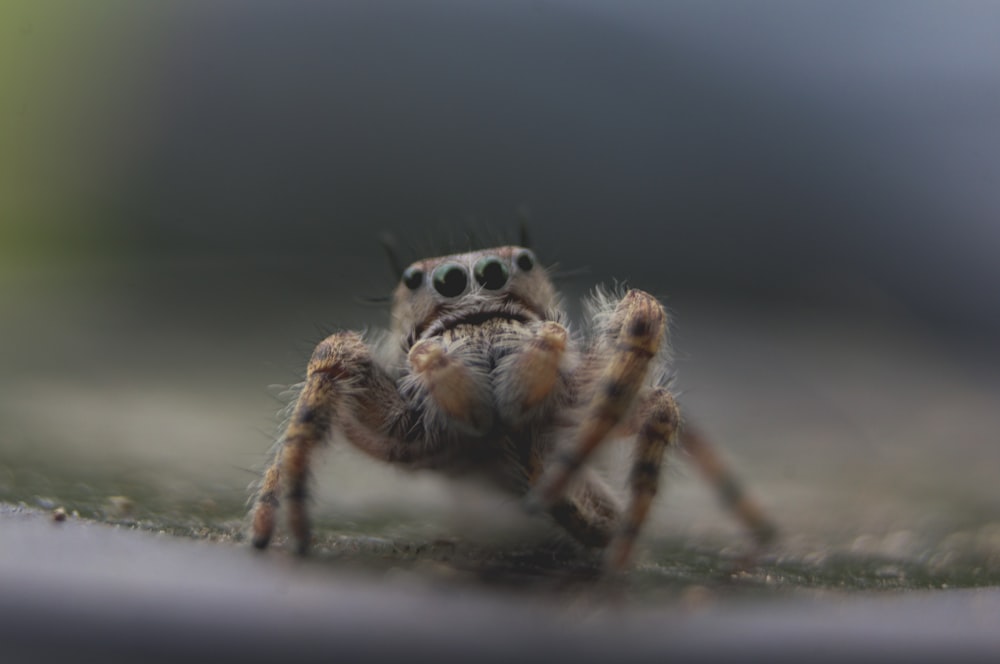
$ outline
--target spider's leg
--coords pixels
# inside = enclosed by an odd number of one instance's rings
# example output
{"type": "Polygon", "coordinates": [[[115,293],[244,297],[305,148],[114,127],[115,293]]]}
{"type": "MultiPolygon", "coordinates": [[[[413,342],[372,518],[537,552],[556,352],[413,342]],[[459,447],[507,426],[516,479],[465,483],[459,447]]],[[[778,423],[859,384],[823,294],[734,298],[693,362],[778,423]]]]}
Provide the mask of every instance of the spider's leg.
{"type": "Polygon", "coordinates": [[[311,454],[316,447],[327,440],[335,429],[341,430],[351,442],[373,456],[389,461],[407,461],[417,448],[394,439],[388,433],[404,411],[403,403],[390,377],[374,362],[366,345],[357,333],[341,333],[330,336],[317,346],[308,364],[307,378],[294,406],[288,424],[256,496],[251,525],[253,546],[266,548],[275,530],[275,515],[283,489],[288,502],[288,522],[299,552],[304,553],[308,547],[310,532],[306,504],[311,454]]]}
{"type": "Polygon", "coordinates": [[[548,510],[555,521],[580,543],[586,546],[604,548],[611,541],[620,518],[621,507],[596,474],[585,471],[577,483],[548,510]]]}
{"type": "Polygon", "coordinates": [[[651,295],[639,290],[630,290],[619,302],[612,316],[609,334],[610,359],[596,381],[592,398],[582,414],[582,421],[571,439],[572,445],[558,450],[550,466],[538,481],[528,499],[529,507],[550,507],[564,493],[571,479],[597,447],[607,438],[608,433],[622,421],[642,385],[651,362],[659,350],[666,328],[666,314],[661,304],[651,295]]]}
{"type": "Polygon", "coordinates": [[[680,444],[708,482],[713,486],[724,506],[750,530],[759,546],[763,546],[771,542],[777,535],[777,528],[767,516],[759,504],[744,490],[743,485],[703,434],[686,422],[680,432],[680,444]]]}
{"type": "Polygon", "coordinates": [[[622,570],[628,561],[636,539],[647,517],[649,509],[658,490],[661,465],[666,448],[676,440],[679,421],[679,411],[672,395],[665,389],[660,388],[649,392],[638,414],[637,450],[628,481],[630,498],[617,532],[606,552],[605,561],[607,568],[612,571],[622,570]]]}

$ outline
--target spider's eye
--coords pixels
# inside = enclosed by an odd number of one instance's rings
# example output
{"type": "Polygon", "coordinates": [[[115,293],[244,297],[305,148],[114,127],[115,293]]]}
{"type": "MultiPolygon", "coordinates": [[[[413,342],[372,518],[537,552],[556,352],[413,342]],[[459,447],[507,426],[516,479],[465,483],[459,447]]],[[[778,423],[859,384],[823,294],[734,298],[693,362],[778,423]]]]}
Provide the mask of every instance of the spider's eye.
{"type": "Polygon", "coordinates": [[[436,268],[433,273],[433,284],[436,291],[445,297],[455,297],[464,292],[468,284],[468,276],[464,267],[454,263],[446,263],[436,268]]]}
{"type": "Polygon", "coordinates": [[[535,264],[535,258],[533,253],[529,250],[525,249],[519,253],[515,260],[517,267],[522,271],[526,272],[531,270],[535,264]]]}
{"type": "Polygon", "coordinates": [[[499,259],[495,257],[485,257],[478,260],[474,267],[474,275],[478,283],[485,288],[491,290],[497,290],[503,287],[506,283],[509,276],[509,272],[507,266],[499,259]]]}
{"type": "Polygon", "coordinates": [[[420,268],[413,266],[404,271],[402,278],[403,283],[411,290],[416,290],[422,285],[424,277],[424,272],[420,268]]]}

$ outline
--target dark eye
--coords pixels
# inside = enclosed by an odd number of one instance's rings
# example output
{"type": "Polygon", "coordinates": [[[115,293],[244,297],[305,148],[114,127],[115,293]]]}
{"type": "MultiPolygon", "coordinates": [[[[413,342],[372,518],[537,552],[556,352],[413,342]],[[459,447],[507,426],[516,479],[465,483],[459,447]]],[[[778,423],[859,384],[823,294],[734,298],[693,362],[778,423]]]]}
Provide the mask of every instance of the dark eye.
{"type": "Polygon", "coordinates": [[[433,275],[433,283],[435,290],[443,296],[451,298],[459,295],[464,292],[468,284],[468,276],[464,267],[454,263],[446,263],[435,269],[433,275]]]}
{"type": "Polygon", "coordinates": [[[402,278],[403,283],[411,290],[416,290],[422,285],[424,277],[424,272],[419,268],[414,266],[409,268],[403,273],[402,278]]]}
{"type": "Polygon", "coordinates": [[[522,271],[529,271],[535,266],[535,258],[533,254],[530,250],[522,250],[515,260],[517,267],[522,271]]]}
{"type": "Polygon", "coordinates": [[[497,290],[503,287],[506,283],[509,276],[509,272],[507,266],[499,259],[495,257],[485,257],[478,260],[474,267],[474,275],[478,283],[485,288],[491,290],[497,290]]]}

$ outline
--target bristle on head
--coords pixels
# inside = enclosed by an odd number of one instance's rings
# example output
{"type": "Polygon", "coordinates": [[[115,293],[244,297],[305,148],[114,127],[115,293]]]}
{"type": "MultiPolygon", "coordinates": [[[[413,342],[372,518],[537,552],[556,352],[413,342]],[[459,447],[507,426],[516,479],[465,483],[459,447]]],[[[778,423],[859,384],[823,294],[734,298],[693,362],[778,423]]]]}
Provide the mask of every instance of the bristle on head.
{"type": "Polygon", "coordinates": [[[393,235],[387,232],[382,232],[379,238],[388,260],[391,271],[392,270],[394,279],[398,280],[401,278],[404,269],[399,258],[398,245],[393,235]]]}

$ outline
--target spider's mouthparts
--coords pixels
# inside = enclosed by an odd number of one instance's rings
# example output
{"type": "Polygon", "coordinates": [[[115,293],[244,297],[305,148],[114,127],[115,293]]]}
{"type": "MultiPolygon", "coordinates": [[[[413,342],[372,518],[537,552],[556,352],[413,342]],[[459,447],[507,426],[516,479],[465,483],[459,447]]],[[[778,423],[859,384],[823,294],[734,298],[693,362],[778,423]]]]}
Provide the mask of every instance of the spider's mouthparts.
{"type": "Polygon", "coordinates": [[[537,319],[537,315],[530,311],[514,306],[509,305],[499,308],[479,309],[450,312],[440,315],[425,325],[422,331],[418,331],[418,338],[425,339],[437,336],[461,326],[478,326],[493,320],[502,320],[524,324],[537,319]]]}
{"type": "Polygon", "coordinates": [[[480,325],[488,321],[498,319],[509,320],[521,323],[528,323],[528,317],[522,314],[506,311],[478,311],[470,314],[458,317],[449,323],[446,327],[451,328],[461,325],[480,325]]]}

